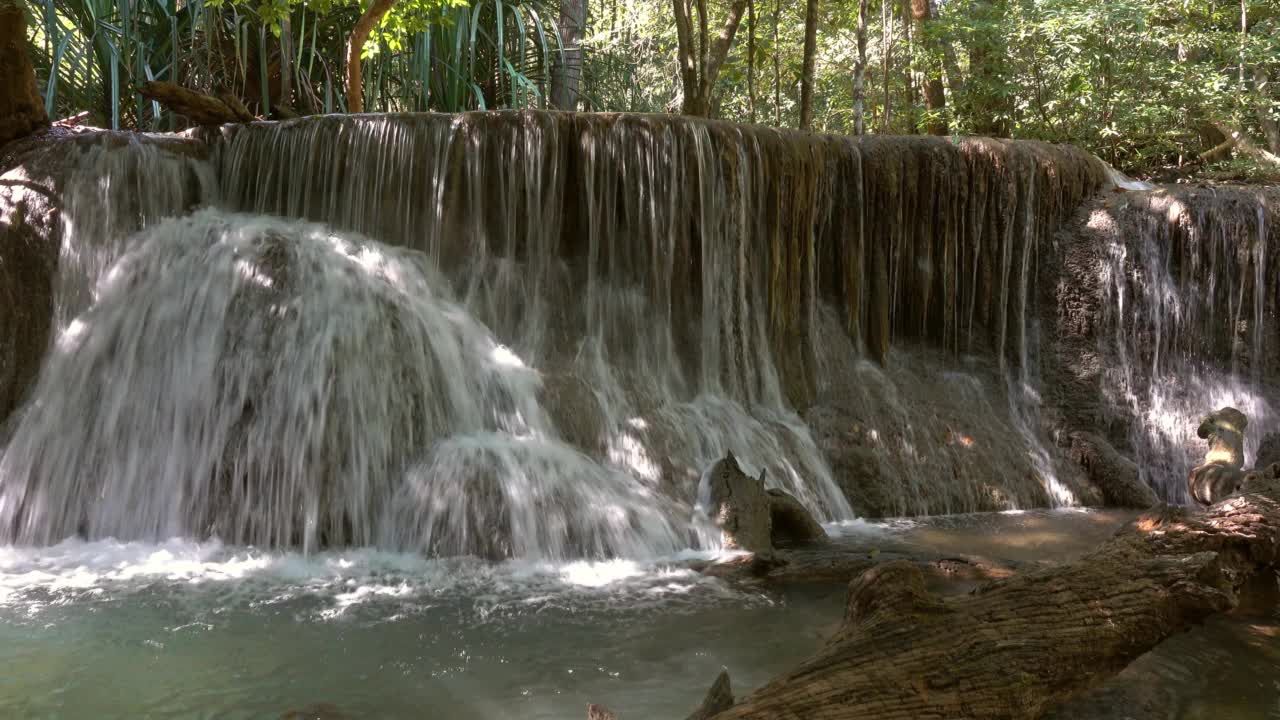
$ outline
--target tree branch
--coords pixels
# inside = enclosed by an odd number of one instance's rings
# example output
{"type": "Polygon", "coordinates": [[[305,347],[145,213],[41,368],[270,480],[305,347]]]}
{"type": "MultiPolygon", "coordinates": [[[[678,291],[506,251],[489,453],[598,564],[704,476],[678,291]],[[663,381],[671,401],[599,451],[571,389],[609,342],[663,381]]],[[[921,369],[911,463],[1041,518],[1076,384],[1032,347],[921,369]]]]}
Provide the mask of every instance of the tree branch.
{"type": "Polygon", "coordinates": [[[348,113],[359,113],[364,111],[363,94],[363,80],[361,58],[362,50],[372,31],[385,14],[394,6],[396,0],[373,0],[369,7],[364,11],[351,32],[346,49],[347,65],[346,69],[347,81],[348,113]]]}

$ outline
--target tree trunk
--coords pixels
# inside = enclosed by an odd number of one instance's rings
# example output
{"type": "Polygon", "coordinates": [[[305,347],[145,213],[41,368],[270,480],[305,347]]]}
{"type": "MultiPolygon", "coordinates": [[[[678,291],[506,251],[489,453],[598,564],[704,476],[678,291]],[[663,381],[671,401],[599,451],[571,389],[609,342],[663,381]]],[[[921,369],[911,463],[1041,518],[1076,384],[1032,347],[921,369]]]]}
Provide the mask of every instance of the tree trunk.
{"type": "Polygon", "coordinates": [[[748,95],[749,122],[753,124],[757,122],[755,68],[756,40],[756,21],[755,0],[748,0],[748,41],[747,54],[748,66],[747,73],[748,95]]]}
{"type": "Polygon", "coordinates": [[[782,123],[781,112],[781,80],[779,50],[779,27],[781,7],[781,0],[775,0],[772,34],[773,47],[772,58],[775,126],[781,127],[782,123]]]}
{"type": "Polygon", "coordinates": [[[291,108],[293,106],[292,91],[293,74],[292,65],[293,58],[292,54],[293,50],[290,18],[287,13],[281,20],[281,32],[279,43],[281,59],[279,64],[280,72],[280,93],[272,107],[282,106],[291,108]]]}
{"type": "Polygon", "coordinates": [[[1231,148],[1235,148],[1263,163],[1280,169],[1280,156],[1262,148],[1253,143],[1242,129],[1230,127],[1223,123],[1216,122],[1212,124],[1228,139],[1222,143],[1201,156],[1201,160],[1209,160],[1231,148]]]}
{"type": "Polygon", "coordinates": [[[929,594],[917,566],[898,561],[871,569],[850,584],[845,623],[825,649],[793,671],[770,683],[715,719],[821,720],[947,718],[1022,720],[1037,717],[1053,705],[1098,684],[1165,639],[1218,612],[1232,609],[1250,580],[1280,568],[1280,481],[1251,476],[1245,495],[1227,499],[1200,515],[1170,508],[1136,520],[1093,553],[1074,563],[991,582],[965,596],[941,598],[929,594]]]}
{"type": "MultiPolygon", "coordinates": [[[[746,9],[747,0],[733,0],[720,34],[701,48],[695,48],[693,31],[689,8],[682,0],[672,0],[677,29],[678,50],[683,91],[682,114],[694,116],[709,117],[711,113],[713,89],[722,65],[727,56],[746,9]]],[[[705,3],[699,0],[700,21],[699,38],[706,38],[710,33],[704,28],[707,23],[705,3]]]]}
{"type": "Polygon", "coordinates": [[[882,40],[881,44],[883,81],[884,105],[881,117],[881,133],[889,133],[891,118],[890,74],[892,49],[894,42],[892,22],[893,18],[892,9],[892,3],[887,0],[882,0],[882,40]]]}
{"type": "Polygon", "coordinates": [[[1253,79],[1255,92],[1257,93],[1256,106],[1256,111],[1259,123],[1267,140],[1269,151],[1275,155],[1280,155],[1280,120],[1271,106],[1272,92],[1271,88],[1272,82],[1266,70],[1261,67],[1255,67],[1253,79]]]}
{"type": "Polygon", "coordinates": [[[371,33],[385,14],[394,6],[396,0],[372,0],[371,4],[361,15],[351,33],[346,48],[347,112],[358,113],[364,112],[363,93],[363,79],[361,58],[362,50],[371,33]]]}
{"type": "Polygon", "coordinates": [[[867,39],[868,7],[868,0],[859,0],[859,10],[856,33],[857,53],[857,58],[854,70],[853,86],[854,104],[854,135],[863,135],[865,131],[865,80],[867,65],[866,47],[867,39]]]}
{"type": "Polygon", "coordinates": [[[556,65],[552,84],[551,99],[553,107],[562,110],[577,110],[580,95],[583,61],[582,43],[587,17],[587,0],[560,0],[560,30],[563,47],[563,57],[556,65]]]}
{"type": "Polygon", "coordinates": [[[940,67],[937,67],[937,44],[931,24],[934,19],[930,0],[910,0],[912,15],[919,30],[922,45],[929,60],[924,72],[923,96],[928,114],[926,129],[929,134],[938,135],[948,135],[948,128],[945,119],[946,102],[940,67]]]}
{"type": "Polygon", "coordinates": [[[48,124],[48,119],[43,101],[38,91],[33,67],[27,52],[26,19],[22,4],[15,0],[0,0],[0,145],[12,140],[23,137],[48,124]]]}
{"type": "Polygon", "coordinates": [[[806,130],[811,130],[813,117],[813,90],[815,66],[817,23],[818,25],[818,0],[807,0],[801,86],[800,128],[806,130]]]}

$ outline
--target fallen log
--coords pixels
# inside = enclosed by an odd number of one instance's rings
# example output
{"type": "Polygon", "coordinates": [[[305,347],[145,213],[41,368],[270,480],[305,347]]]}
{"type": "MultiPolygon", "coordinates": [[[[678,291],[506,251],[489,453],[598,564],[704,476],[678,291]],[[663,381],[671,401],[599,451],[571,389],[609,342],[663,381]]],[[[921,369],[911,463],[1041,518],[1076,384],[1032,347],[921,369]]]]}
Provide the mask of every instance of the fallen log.
{"type": "Polygon", "coordinates": [[[820,653],[714,718],[718,720],[753,718],[808,720],[963,718],[972,720],[1036,718],[1052,706],[1107,679],[1170,636],[1210,616],[1236,607],[1241,591],[1257,573],[1273,573],[1280,562],[1280,481],[1253,475],[1243,495],[1230,498],[1201,513],[1166,508],[1133,521],[1092,554],[1066,565],[991,582],[965,596],[943,599],[926,591],[922,572],[912,563],[896,562],[875,567],[851,583],[844,625],[820,653]]]}
{"type": "Polygon", "coordinates": [[[147,99],[156,101],[168,109],[189,119],[199,125],[221,125],[231,123],[245,122],[254,119],[246,110],[238,112],[223,99],[197,92],[168,81],[149,81],[139,86],[139,93],[147,99]]]}

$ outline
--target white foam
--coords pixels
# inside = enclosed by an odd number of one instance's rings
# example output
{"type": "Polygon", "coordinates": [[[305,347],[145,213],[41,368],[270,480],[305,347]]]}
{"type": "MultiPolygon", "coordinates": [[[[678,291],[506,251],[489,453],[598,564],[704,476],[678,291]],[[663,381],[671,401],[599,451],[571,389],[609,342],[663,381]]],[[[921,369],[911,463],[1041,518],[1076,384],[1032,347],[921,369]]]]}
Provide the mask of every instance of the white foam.
{"type": "Polygon", "coordinates": [[[744,595],[687,567],[688,560],[730,556],[735,553],[687,553],[650,561],[628,560],[488,563],[472,559],[434,560],[415,554],[362,549],[303,555],[176,539],[158,543],[68,540],[48,548],[0,547],[0,610],[9,606],[33,615],[52,605],[122,599],[146,593],[192,598],[210,596],[221,606],[263,607],[306,599],[316,619],[333,620],[363,606],[423,605],[444,600],[463,602],[485,608],[485,613],[509,607],[570,606],[628,606],[666,602],[668,598],[716,600],[744,595]]]}

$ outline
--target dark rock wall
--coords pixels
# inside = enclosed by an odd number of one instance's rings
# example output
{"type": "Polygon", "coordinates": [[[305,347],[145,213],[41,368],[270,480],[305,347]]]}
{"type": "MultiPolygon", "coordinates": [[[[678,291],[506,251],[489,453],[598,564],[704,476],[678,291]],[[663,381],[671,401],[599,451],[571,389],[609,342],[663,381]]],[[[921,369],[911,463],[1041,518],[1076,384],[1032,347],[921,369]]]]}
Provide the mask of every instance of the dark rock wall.
{"type": "Polygon", "coordinates": [[[1251,461],[1265,434],[1277,430],[1280,395],[1277,387],[1280,359],[1280,188],[1172,187],[1148,191],[1110,191],[1082,208],[1055,241],[1041,270],[1041,315],[1046,326],[1043,359],[1046,405],[1053,408],[1051,420],[1067,436],[1076,431],[1091,431],[1137,462],[1144,480],[1168,501],[1185,502],[1185,473],[1202,461],[1207,445],[1194,436],[1200,417],[1230,404],[1250,416],[1245,448],[1251,461]]]}

